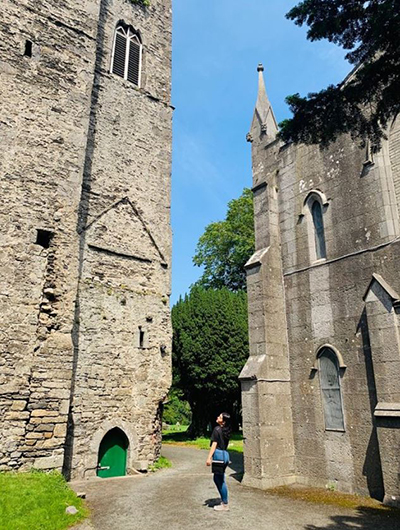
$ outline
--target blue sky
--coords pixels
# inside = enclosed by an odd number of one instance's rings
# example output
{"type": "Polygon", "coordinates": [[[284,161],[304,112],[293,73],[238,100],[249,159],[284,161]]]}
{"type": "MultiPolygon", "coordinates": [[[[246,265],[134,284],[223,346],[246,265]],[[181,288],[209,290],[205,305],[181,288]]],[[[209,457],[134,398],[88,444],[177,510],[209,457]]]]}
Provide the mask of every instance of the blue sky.
{"type": "Polygon", "coordinates": [[[173,229],[172,304],[201,276],[201,269],[191,264],[197,242],[207,224],[224,218],[228,201],[239,196],[244,187],[252,187],[250,147],[245,138],[250,126],[257,93],[257,63],[263,62],[267,91],[278,122],[290,115],[284,100],[287,95],[298,92],[303,95],[340,81],[350,69],[341,49],[324,41],[312,43],[306,40],[306,30],[285,19],[285,14],[299,0],[173,0],[174,8],[173,49],[173,86],[172,101],[176,109],[174,115],[173,165],[172,174],[172,225],[173,229]]]}

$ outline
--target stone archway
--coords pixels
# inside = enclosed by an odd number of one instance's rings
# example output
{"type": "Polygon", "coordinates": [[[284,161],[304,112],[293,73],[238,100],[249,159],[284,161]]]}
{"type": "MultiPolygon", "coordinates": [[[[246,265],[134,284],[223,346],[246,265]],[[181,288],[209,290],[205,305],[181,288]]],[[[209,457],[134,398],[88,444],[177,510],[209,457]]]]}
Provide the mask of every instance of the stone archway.
{"type": "Polygon", "coordinates": [[[138,443],[137,434],[131,423],[129,423],[116,419],[104,422],[102,425],[93,436],[89,445],[87,454],[85,460],[85,465],[84,478],[96,477],[97,473],[98,459],[100,446],[104,438],[108,432],[116,428],[123,432],[128,441],[126,467],[126,474],[134,473],[134,470],[139,466],[137,461],[138,455],[137,451],[138,443]]]}

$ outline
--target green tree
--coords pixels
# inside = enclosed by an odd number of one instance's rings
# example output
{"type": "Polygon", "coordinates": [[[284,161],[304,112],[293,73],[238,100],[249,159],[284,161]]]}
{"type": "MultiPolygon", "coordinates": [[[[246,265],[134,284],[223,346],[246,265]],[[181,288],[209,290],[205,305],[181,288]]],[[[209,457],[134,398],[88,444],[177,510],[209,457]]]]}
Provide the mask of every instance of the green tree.
{"type": "Polygon", "coordinates": [[[173,360],[175,385],[183,391],[184,397],[189,403],[192,411],[192,421],[189,432],[192,437],[206,433],[209,422],[214,423],[216,415],[223,411],[228,411],[237,418],[240,400],[240,388],[238,376],[248,357],[247,297],[244,291],[232,292],[225,288],[216,290],[194,286],[189,294],[179,300],[172,309],[173,341],[173,360]]]}
{"type": "Polygon", "coordinates": [[[384,131],[391,119],[400,112],[400,0],[303,0],[286,15],[298,25],[306,24],[309,28],[307,38],[312,41],[326,39],[349,50],[346,56],[350,63],[358,66],[346,81],[338,85],[332,85],[317,93],[311,93],[305,98],[297,94],[290,96],[286,100],[293,114],[293,118],[282,122],[280,136],[285,141],[303,142],[309,144],[318,143],[325,147],[343,133],[350,133],[354,139],[358,138],[365,145],[366,140],[370,140],[373,151],[378,150],[385,135],[384,131]]]}
{"type": "Polygon", "coordinates": [[[193,261],[196,266],[204,266],[204,271],[197,284],[206,288],[218,289],[225,287],[233,291],[241,290],[246,288],[246,277],[244,265],[254,252],[254,218],[252,193],[250,189],[245,188],[241,196],[229,202],[225,220],[211,223],[206,228],[204,233],[199,239],[193,261]]]}

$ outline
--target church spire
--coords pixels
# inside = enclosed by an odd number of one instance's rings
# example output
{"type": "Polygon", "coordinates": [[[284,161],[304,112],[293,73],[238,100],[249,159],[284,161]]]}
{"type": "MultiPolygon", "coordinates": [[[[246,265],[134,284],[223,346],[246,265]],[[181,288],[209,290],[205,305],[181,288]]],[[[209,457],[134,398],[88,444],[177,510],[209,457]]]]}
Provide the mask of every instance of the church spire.
{"type": "Polygon", "coordinates": [[[248,138],[249,141],[265,136],[272,141],[274,140],[278,131],[277,123],[273,111],[272,107],[267,95],[263,76],[264,68],[262,64],[259,64],[257,68],[259,78],[258,85],[258,95],[252,124],[248,138]]]}

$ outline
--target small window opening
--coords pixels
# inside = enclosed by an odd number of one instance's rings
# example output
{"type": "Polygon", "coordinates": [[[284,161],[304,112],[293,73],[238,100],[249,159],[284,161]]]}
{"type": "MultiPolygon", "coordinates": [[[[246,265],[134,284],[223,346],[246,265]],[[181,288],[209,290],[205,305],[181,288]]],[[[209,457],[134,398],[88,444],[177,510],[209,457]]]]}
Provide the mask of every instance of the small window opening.
{"type": "Polygon", "coordinates": [[[140,348],[144,348],[144,344],[145,334],[144,330],[140,327],[139,328],[139,346],[140,348]]]}
{"type": "Polygon", "coordinates": [[[50,247],[51,241],[54,235],[54,233],[50,231],[41,229],[37,229],[37,236],[35,244],[36,244],[43,247],[43,248],[47,249],[50,247]]]}
{"type": "Polygon", "coordinates": [[[32,57],[32,42],[28,40],[26,40],[25,45],[24,56],[28,57],[32,57]]]}

